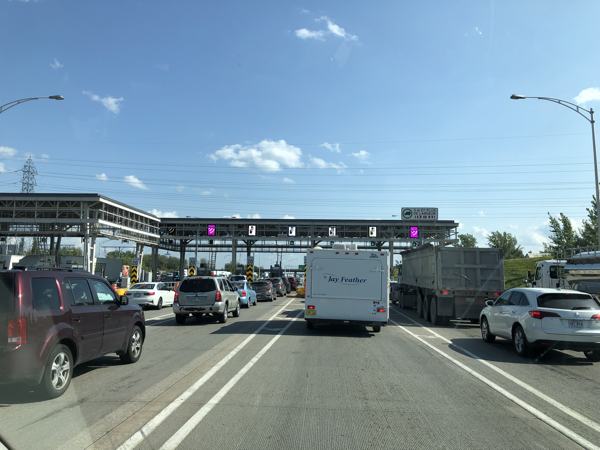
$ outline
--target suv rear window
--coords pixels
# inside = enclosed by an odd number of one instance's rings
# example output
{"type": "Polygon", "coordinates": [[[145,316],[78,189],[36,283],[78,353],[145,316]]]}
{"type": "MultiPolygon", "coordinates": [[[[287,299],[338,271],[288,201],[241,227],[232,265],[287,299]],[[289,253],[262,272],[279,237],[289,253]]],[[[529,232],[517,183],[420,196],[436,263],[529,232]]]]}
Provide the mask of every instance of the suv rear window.
{"type": "Polygon", "coordinates": [[[538,307],[557,309],[575,310],[588,309],[597,310],[595,309],[600,309],[598,304],[591,296],[584,294],[554,293],[556,294],[542,294],[537,299],[538,307]]]}
{"type": "Polygon", "coordinates": [[[4,313],[9,312],[13,310],[15,300],[14,291],[14,278],[2,277],[0,280],[0,313],[4,313]]]}
{"type": "Polygon", "coordinates": [[[217,290],[216,285],[214,279],[208,279],[205,278],[201,279],[187,279],[182,282],[179,288],[179,292],[211,292],[217,290]]]}

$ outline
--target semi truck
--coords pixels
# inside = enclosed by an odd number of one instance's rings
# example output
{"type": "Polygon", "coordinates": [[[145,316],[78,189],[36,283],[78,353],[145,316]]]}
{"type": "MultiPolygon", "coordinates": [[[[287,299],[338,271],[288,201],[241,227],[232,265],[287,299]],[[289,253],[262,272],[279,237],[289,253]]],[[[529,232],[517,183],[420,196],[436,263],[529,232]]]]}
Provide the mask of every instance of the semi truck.
{"type": "Polygon", "coordinates": [[[305,318],[308,329],[313,329],[315,324],[324,323],[355,324],[372,326],[374,332],[380,332],[382,326],[387,324],[389,316],[389,253],[385,251],[359,251],[356,244],[334,244],[332,249],[313,248],[307,252],[305,294],[305,318]]]}
{"type": "Polygon", "coordinates": [[[561,288],[577,290],[591,294],[598,298],[600,295],[600,252],[599,247],[581,247],[565,249],[565,259],[537,261],[535,274],[531,283],[532,287],[551,288],[561,288]]]}
{"type": "Polygon", "coordinates": [[[495,248],[444,247],[425,244],[410,250],[402,252],[402,271],[398,302],[402,308],[409,309],[416,306],[418,316],[437,325],[448,325],[451,319],[469,320],[473,323],[478,323],[480,312],[485,305],[485,300],[496,298],[504,292],[504,274],[502,250],[495,248]]]}

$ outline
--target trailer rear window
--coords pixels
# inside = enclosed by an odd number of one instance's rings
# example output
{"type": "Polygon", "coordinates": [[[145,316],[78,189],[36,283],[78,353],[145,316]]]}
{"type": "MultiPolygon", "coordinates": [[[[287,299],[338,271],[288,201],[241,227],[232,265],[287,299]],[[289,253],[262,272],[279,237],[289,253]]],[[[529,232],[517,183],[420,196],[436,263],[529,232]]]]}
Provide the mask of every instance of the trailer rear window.
{"type": "Polygon", "coordinates": [[[0,280],[0,313],[4,313],[9,312],[13,310],[15,301],[14,288],[14,278],[2,277],[0,280]]]}
{"type": "Polygon", "coordinates": [[[590,309],[595,310],[600,309],[600,306],[591,296],[584,294],[555,293],[556,294],[542,294],[537,299],[538,306],[544,308],[575,310],[581,310],[590,309]]]}
{"type": "Polygon", "coordinates": [[[201,279],[187,279],[182,282],[179,288],[179,292],[209,292],[216,291],[217,289],[214,279],[206,278],[201,279]]]}

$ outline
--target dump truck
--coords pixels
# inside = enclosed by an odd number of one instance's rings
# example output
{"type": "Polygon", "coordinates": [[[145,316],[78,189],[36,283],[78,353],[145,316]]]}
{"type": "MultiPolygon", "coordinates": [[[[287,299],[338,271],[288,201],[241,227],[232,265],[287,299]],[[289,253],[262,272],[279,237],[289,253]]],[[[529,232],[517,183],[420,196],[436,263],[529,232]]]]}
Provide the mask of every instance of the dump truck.
{"type": "Polygon", "coordinates": [[[478,323],[480,312],[488,299],[495,299],[504,292],[504,275],[502,250],[495,248],[444,247],[427,244],[402,252],[402,274],[399,281],[400,285],[398,302],[401,308],[408,309],[416,306],[418,316],[437,325],[448,325],[451,319],[469,320],[473,323],[478,323]]]}

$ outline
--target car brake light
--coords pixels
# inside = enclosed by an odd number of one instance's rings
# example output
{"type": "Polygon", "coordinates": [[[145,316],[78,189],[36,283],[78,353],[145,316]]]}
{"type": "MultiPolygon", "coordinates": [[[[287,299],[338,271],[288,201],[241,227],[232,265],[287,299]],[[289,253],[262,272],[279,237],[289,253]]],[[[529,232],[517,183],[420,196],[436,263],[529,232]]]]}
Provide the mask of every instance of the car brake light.
{"type": "Polygon", "coordinates": [[[600,314],[596,314],[592,315],[590,319],[593,320],[600,320],[600,314]]]}
{"type": "Polygon", "coordinates": [[[271,286],[269,285],[267,285],[266,290],[266,291],[270,291],[271,290],[271,286]]]}
{"type": "Polygon", "coordinates": [[[221,292],[219,291],[217,291],[215,295],[215,302],[221,302],[222,300],[221,292]]]}
{"type": "Polygon", "coordinates": [[[316,309],[315,308],[315,306],[313,305],[309,305],[308,304],[307,309],[312,310],[316,309]]]}
{"type": "Polygon", "coordinates": [[[245,297],[246,295],[246,291],[244,290],[242,290],[242,296],[245,297]]]}
{"type": "Polygon", "coordinates": [[[147,292],[149,293],[144,293],[144,295],[151,296],[151,295],[155,295],[155,292],[147,292]]]}
{"type": "Polygon", "coordinates": [[[496,292],[495,291],[494,296],[498,296],[498,293],[496,292]]]}
{"type": "Polygon", "coordinates": [[[131,293],[129,292],[125,292],[124,296],[125,295],[131,295],[131,293]]]}
{"type": "Polygon", "coordinates": [[[529,314],[532,318],[537,319],[542,319],[546,317],[561,317],[560,315],[554,312],[545,311],[533,310],[534,311],[529,311],[529,314]]]}
{"type": "Polygon", "coordinates": [[[18,319],[13,319],[8,322],[8,344],[19,345],[26,343],[26,318],[20,318],[18,319]]]}
{"type": "Polygon", "coordinates": [[[378,307],[377,312],[383,313],[381,312],[386,312],[386,309],[384,308],[379,308],[378,307]]]}
{"type": "Polygon", "coordinates": [[[179,295],[178,292],[175,292],[174,294],[174,298],[173,302],[175,303],[179,303],[179,298],[178,300],[179,295]]]}

